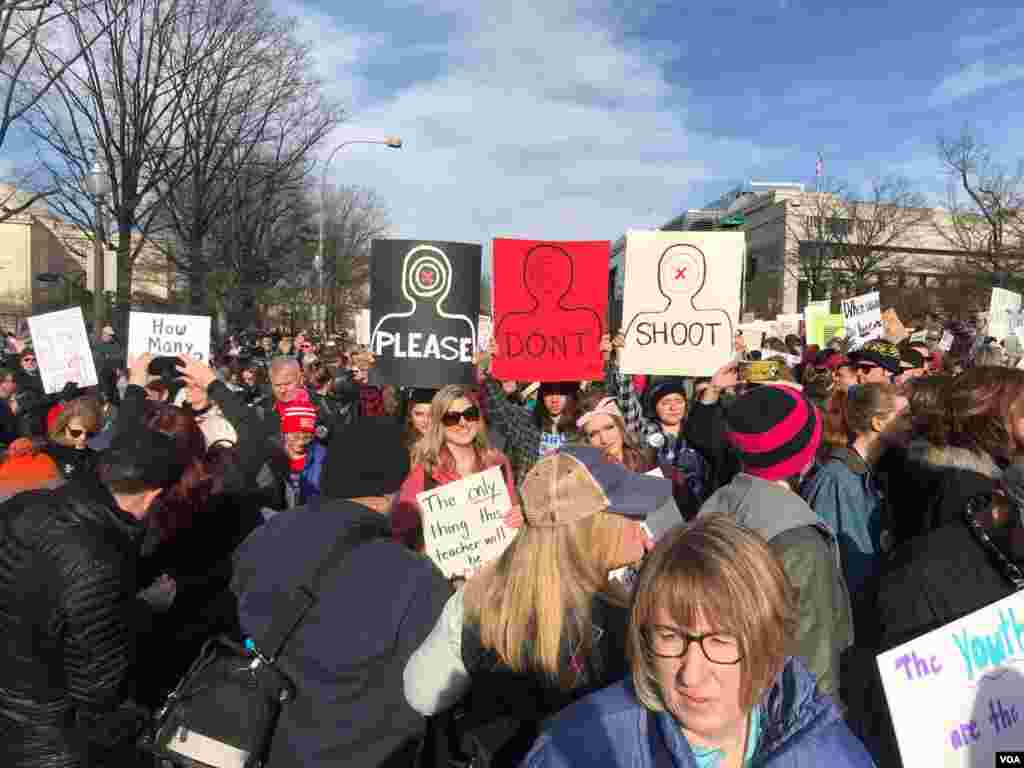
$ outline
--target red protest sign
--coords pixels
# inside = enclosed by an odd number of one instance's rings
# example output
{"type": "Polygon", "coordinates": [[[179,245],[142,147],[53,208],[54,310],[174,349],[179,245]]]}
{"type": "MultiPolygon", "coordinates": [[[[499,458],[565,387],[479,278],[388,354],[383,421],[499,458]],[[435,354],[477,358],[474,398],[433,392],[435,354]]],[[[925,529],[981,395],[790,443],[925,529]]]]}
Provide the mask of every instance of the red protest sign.
{"type": "Polygon", "coordinates": [[[604,364],[600,350],[600,339],[604,332],[608,295],[610,242],[552,242],[506,239],[495,239],[493,243],[494,335],[499,350],[492,367],[495,377],[503,380],[564,381],[603,379],[604,364]]]}

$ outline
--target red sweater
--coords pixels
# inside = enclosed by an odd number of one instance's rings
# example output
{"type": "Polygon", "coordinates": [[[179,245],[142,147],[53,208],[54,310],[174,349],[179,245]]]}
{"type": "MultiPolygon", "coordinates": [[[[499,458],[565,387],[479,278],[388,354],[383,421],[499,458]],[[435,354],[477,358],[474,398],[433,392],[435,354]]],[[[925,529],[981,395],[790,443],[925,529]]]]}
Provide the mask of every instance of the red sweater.
{"type": "MultiPolygon", "coordinates": [[[[391,510],[391,523],[393,540],[403,544],[416,551],[423,551],[422,519],[416,497],[426,489],[426,477],[425,466],[421,463],[413,466],[401,487],[391,510]]],[[[479,462],[477,471],[484,471],[494,466],[501,466],[504,479],[513,503],[518,505],[519,499],[515,486],[510,463],[507,457],[501,451],[493,450],[479,462]]],[[[432,474],[433,483],[431,487],[437,487],[462,479],[454,469],[454,463],[446,449],[443,449],[440,463],[434,467],[432,474]]]]}

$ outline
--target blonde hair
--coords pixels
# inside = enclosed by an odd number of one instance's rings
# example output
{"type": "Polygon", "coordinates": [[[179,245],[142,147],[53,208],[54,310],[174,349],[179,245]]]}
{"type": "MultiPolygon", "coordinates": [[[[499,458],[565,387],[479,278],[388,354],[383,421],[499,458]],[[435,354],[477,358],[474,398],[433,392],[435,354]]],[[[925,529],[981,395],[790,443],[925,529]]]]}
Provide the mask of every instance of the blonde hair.
{"type": "Polygon", "coordinates": [[[55,443],[68,447],[73,446],[74,442],[66,435],[66,430],[73,419],[78,419],[86,431],[93,432],[98,430],[102,419],[102,410],[98,401],[91,397],[81,397],[66,402],[54,420],[47,433],[48,438],[55,443]]]}
{"type": "MultiPolygon", "coordinates": [[[[424,465],[428,473],[436,466],[442,463],[442,450],[446,445],[445,428],[441,419],[456,400],[465,399],[479,408],[479,403],[469,390],[459,385],[446,385],[437,392],[431,401],[431,420],[430,429],[411,447],[413,464],[419,463],[424,465]]],[[[491,456],[492,452],[487,434],[486,424],[481,413],[478,431],[472,443],[481,466],[491,456]]]]}
{"type": "Polygon", "coordinates": [[[745,712],[750,710],[779,674],[792,647],[796,628],[795,595],[778,559],[758,535],[724,515],[712,515],[667,533],[647,558],[635,590],[627,644],[638,699],[649,710],[660,711],[665,708],[655,669],[655,658],[649,652],[645,637],[660,607],[682,628],[693,633],[701,618],[717,631],[735,636],[739,644],[741,672],[740,702],[745,712]]]}
{"type": "Polygon", "coordinates": [[[494,651],[501,662],[516,672],[539,674],[563,690],[570,690],[581,683],[576,670],[565,664],[563,649],[567,642],[584,658],[592,658],[593,638],[591,619],[591,602],[597,593],[605,595],[611,603],[624,607],[629,603],[625,591],[608,581],[608,572],[617,565],[616,558],[629,521],[619,515],[601,511],[575,522],[560,526],[544,527],[525,525],[500,558],[467,584],[465,594],[466,622],[478,626],[483,647],[494,651]]]}

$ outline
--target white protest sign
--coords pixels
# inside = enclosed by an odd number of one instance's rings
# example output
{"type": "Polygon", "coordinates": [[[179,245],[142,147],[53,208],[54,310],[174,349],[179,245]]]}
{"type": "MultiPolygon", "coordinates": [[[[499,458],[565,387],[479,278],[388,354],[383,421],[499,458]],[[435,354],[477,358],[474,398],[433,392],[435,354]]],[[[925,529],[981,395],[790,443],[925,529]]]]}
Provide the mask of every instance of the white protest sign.
{"type": "Polygon", "coordinates": [[[363,346],[369,346],[370,342],[370,310],[367,308],[358,311],[354,316],[355,336],[356,343],[363,346]]]}
{"type": "Polygon", "coordinates": [[[473,571],[499,557],[515,536],[516,531],[505,526],[502,519],[513,505],[500,468],[496,466],[454,482],[418,494],[417,499],[421,512],[426,554],[432,559],[446,577],[462,576],[468,571],[473,571]]]}
{"type": "Polygon", "coordinates": [[[1020,749],[1024,742],[1024,670],[1019,666],[1024,659],[1024,592],[1019,592],[876,657],[904,765],[911,766],[954,766],[966,768],[997,765],[995,751],[1020,749]]]}
{"type": "Polygon", "coordinates": [[[127,353],[133,357],[148,353],[158,356],[178,356],[191,357],[208,363],[210,359],[211,318],[207,316],[200,316],[130,312],[127,353]]]}
{"type": "Polygon", "coordinates": [[[1022,345],[1024,345],[1024,311],[1020,310],[1007,310],[1008,329],[1005,347],[1008,354],[1015,355],[1019,355],[1023,353],[1022,345]]]}
{"type": "Polygon", "coordinates": [[[841,305],[841,310],[844,320],[844,327],[853,349],[859,348],[869,341],[880,338],[883,332],[882,316],[878,291],[842,300],[841,305]]]}
{"type": "Polygon", "coordinates": [[[28,318],[28,325],[44,389],[47,394],[60,392],[69,381],[81,387],[97,386],[98,382],[94,361],[80,306],[28,318]]]}
{"type": "Polygon", "coordinates": [[[800,336],[800,323],[803,318],[802,314],[786,314],[776,316],[776,334],[779,339],[784,341],[787,335],[791,335],[800,336]]]}
{"type": "Polygon", "coordinates": [[[478,346],[479,351],[484,352],[488,350],[493,334],[493,323],[491,317],[484,315],[479,315],[478,320],[478,328],[477,332],[478,346]]]}
{"type": "Polygon", "coordinates": [[[625,373],[667,374],[685,376],[710,375],[735,357],[735,334],[738,324],[741,285],[746,242],[744,232],[688,232],[632,231],[626,235],[623,322],[625,345],[620,354],[620,370],[625,373]]]}
{"type": "Polygon", "coordinates": [[[742,334],[745,345],[748,352],[761,350],[764,340],[771,332],[771,325],[762,321],[752,323],[742,324],[738,327],[742,334]]]}
{"type": "Polygon", "coordinates": [[[1013,292],[1000,288],[992,288],[988,321],[987,334],[1002,342],[1010,333],[1007,313],[1011,310],[1020,310],[1022,305],[1022,298],[1021,294],[1013,292]]]}

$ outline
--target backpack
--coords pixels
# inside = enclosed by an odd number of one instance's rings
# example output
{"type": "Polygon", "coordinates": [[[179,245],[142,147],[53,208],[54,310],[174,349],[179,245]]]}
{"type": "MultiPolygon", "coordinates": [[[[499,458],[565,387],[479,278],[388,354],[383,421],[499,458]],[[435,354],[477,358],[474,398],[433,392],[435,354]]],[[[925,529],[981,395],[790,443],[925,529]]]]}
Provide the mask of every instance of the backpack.
{"type": "Polygon", "coordinates": [[[336,539],[323,561],[316,562],[298,587],[291,591],[282,605],[276,606],[270,625],[263,637],[238,642],[226,636],[211,637],[175,689],[168,696],[140,740],[140,747],[163,761],[182,768],[260,768],[266,758],[281,710],[296,694],[294,683],[277,663],[283,649],[315,603],[320,588],[327,576],[341,567],[350,553],[362,544],[381,536],[381,528],[375,525],[357,524],[336,539]]]}

